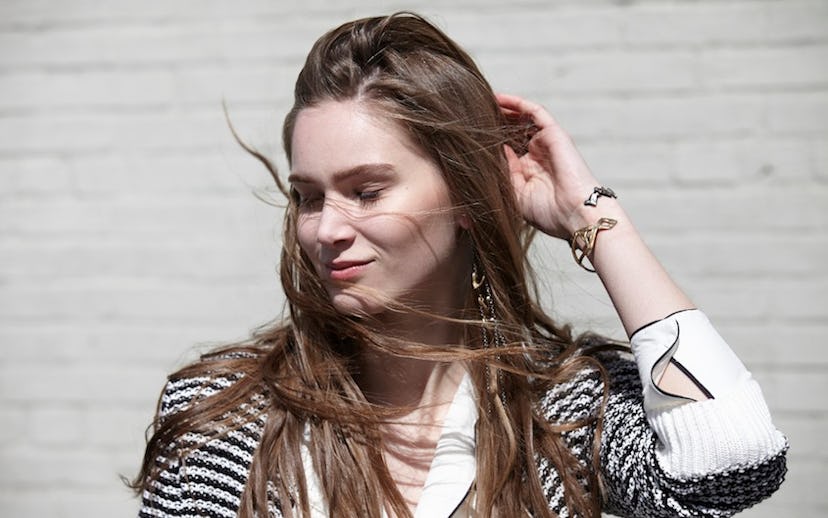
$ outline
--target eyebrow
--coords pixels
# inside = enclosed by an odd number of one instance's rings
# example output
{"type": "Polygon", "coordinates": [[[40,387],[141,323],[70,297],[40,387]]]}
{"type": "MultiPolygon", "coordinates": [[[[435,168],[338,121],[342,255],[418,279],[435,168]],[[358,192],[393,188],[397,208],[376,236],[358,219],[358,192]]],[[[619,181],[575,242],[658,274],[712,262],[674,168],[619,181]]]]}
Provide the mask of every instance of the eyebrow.
{"type": "MultiPolygon", "coordinates": [[[[386,163],[370,163],[366,164],[362,164],[335,172],[332,176],[334,183],[338,183],[349,179],[355,176],[368,175],[367,176],[393,173],[394,169],[393,165],[386,163]]],[[[293,172],[288,177],[288,182],[293,183],[314,183],[313,179],[299,172],[293,172]]]]}

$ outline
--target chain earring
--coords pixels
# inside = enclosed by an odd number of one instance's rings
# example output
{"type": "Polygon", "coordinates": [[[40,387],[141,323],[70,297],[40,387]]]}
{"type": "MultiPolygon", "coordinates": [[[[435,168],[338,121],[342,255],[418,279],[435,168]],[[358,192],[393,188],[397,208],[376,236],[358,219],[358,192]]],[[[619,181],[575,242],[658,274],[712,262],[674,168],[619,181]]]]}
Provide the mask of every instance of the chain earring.
{"type": "MultiPolygon", "coordinates": [[[[482,273],[476,257],[472,266],[471,283],[477,297],[478,307],[482,323],[481,332],[482,343],[485,350],[492,347],[499,348],[506,346],[506,340],[501,332],[496,314],[491,287],[484,273],[482,273]]],[[[506,406],[506,396],[503,381],[502,371],[498,370],[497,384],[500,388],[500,396],[502,403],[506,406]]],[[[496,388],[492,386],[491,373],[491,368],[488,364],[485,371],[487,387],[491,390],[496,388]]],[[[496,358],[500,360],[499,354],[496,358]]]]}

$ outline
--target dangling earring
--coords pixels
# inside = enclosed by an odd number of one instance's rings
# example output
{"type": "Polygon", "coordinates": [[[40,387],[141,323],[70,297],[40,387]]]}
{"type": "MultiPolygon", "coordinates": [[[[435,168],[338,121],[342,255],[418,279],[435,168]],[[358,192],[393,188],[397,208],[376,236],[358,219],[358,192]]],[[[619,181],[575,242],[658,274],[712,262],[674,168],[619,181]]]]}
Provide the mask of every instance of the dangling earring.
{"type": "MultiPolygon", "coordinates": [[[[479,311],[482,323],[481,331],[483,347],[487,349],[491,347],[500,348],[506,346],[506,341],[500,330],[499,323],[496,314],[491,287],[484,273],[482,273],[475,254],[472,269],[471,280],[472,288],[476,292],[479,311]]],[[[491,366],[487,365],[485,372],[487,388],[492,393],[496,392],[498,385],[500,389],[500,396],[502,403],[506,406],[506,397],[503,379],[502,370],[498,370],[497,386],[492,385],[491,372],[491,366]]],[[[500,360],[499,354],[495,359],[500,360]]]]}

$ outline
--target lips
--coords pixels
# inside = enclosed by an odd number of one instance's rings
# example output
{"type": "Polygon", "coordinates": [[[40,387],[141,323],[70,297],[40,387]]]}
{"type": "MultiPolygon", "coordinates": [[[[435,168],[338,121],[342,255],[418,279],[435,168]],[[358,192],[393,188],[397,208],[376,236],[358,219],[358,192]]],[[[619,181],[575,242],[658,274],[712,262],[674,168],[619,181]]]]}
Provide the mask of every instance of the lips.
{"type": "Polygon", "coordinates": [[[369,265],[372,261],[368,260],[369,261],[333,261],[325,264],[325,267],[331,280],[342,281],[352,280],[360,275],[368,264],[369,265]]]}

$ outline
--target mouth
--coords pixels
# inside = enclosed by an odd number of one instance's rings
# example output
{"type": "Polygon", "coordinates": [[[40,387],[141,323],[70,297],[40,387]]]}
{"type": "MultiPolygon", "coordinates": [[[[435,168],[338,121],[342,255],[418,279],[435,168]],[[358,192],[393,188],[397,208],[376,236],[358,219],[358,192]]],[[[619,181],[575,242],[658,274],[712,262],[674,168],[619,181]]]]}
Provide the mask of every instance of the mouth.
{"type": "Polygon", "coordinates": [[[373,261],[370,260],[366,261],[335,261],[325,264],[325,269],[327,272],[330,279],[334,281],[347,281],[352,280],[362,274],[363,270],[373,261]]]}

